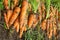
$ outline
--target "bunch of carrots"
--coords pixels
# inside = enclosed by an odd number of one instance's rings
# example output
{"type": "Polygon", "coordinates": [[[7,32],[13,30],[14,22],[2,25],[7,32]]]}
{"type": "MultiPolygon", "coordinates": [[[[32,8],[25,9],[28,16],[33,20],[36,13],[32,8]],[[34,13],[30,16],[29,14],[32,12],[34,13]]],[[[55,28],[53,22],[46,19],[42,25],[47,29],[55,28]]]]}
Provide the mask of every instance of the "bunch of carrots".
{"type": "Polygon", "coordinates": [[[12,3],[11,5],[10,3],[11,7],[9,7],[9,3],[8,1],[10,0],[4,0],[3,3],[5,8],[4,17],[7,28],[8,28],[9,30],[12,25],[15,30],[16,28],[17,33],[19,33],[19,37],[22,38],[23,32],[26,31],[28,30],[26,29],[35,28],[38,23],[40,22],[40,27],[45,31],[46,29],[47,33],[47,37],[48,35],[50,39],[52,37],[52,33],[54,33],[54,35],[57,35],[57,28],[56,17],[54,17],[58,15],[58,10],[54,8],[52,6],[50,7],[50,11],[49,14],[50,12],[50,17],[48,19],[44,19],[46,18],[46,14],[45,7],[44,3],[41,3],[41,5],[39,5],[38,9],[36,10],[38,10],[36,14],[35,15],[33,11],[32,13],[32,8],[30,3],[26,0],[22,0],[20,5],[19,2],[20,4],[19,0],[11,0],[12,2],[12,3]],[[28,12],[29,10],[29,14],[28,12]],[[53,10],[54,10],[54,11],[53,12],[53,10]],[[37,14],[38,13],[40,14],[37,14]]]}

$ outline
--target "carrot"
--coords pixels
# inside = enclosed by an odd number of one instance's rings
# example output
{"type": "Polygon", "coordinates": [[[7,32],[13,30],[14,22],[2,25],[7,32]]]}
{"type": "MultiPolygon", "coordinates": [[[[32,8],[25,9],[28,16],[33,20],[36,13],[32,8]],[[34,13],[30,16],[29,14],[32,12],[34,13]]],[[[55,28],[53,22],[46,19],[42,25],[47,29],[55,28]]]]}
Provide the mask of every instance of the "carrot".
{"type": "Polygon", "coordinates": [[[18,37],[22,38],[23,32],[27,30],[26,27],[27,26],[22,26],[24,27],[20,28],[20,36],[18,37]]]}
{"type": "Polygon", "coordinates": [[[42,11],[40,5],[38,8],[39,15],[39,19],[41,23],[42,17],[42,11]]]}
{"type": "Polygon", "coordinates": [[[19,32],[19,23],[16,27],[16,31],[19,32]]]}
{"type": "Polygon", "coordinates": [[[23,33],[24,29],[23,26],[21,29],[20,27],[20,32],[18,33],[20,33],[19,37],[22,38],[23,33]]]}
{"type": "Polygon", "coordinates": [[[45,7],[44,3],[41,4],[42,12],[45,11],[46,8],[45,7]]]}
{"type": "Polygon", "coordinates": [[[53,7],[51,5],[51,11],[50,16],[53,17],[55,12],[53,7]]]}
{"type": "Polygon", "coordinates": [[[24,28],[24,32],[25,31],[28,29],[26,28],[27,22],[27,16],[26,18],[25,16],[23,25],[24,26],[20,27],[21,28],[19,29],[24,28]]]}
{"type": "Polygon", "coordinates": [[[54,36],[55,35],[57,34],[57,29],[58,28],[54,27],[53,32],[54,36]]]}
{"type": "Polygon", "coordinates": [[[26,27],[27,23],[27,19],[28,17],[27,14],[24,20],[24,25],[23,26],[25,32],[27,29],[26,27]]]}
{"type": "Polygon", "coordinates": [[[37,15],[34,15],[34,17],[33,28],[35,28],[38,23],[39,20],[38,19],[37,15]]]}
{"type": "Polygon", "coordinates": [[[9,28],[7,17],[6,13],[4,13],[4,17],[6,24],[6,25],[9,30],[8,26],[9,28]]]}
{"type": "Polygon", "coordinates": [[[34,20],[34,14],[30,14],[28,18],[28,24],[27,22],[28,28],[31,28],[32,25],[34,20]]]}
{"type": "Polygon", "coordinates": [[[5,9],[9,9],[8,4],[8,0],[3,0],[3,2],[5,9]]]}
{"type": "Polygon", "coordinates": [[[22,5],[20,17],[20,21],[19,24],[20,22],[20,27],[22,27],[24,22],[24,18],[25,18],[28,6],[28,4],[27,0],[23,0],[22,5]]]}
{"type": "Polygon", "coordinates": [[[49,23],[46,24],[48,24],[47,27],[47,32],[48,38],[51,38],[52,36],[53,28],[53,24],[52,20],[53,22],[52,18],[54,18],[50,16],[50,18],[48,20],[49,23]]]}
{"type": "Polygon", "coordinates": [[[27,31],[27,29],[25,25],[24,27],[24,31],[27,31]]]}
{"type": "Polygon", "coordinates": [[[49,31],[49,35],[48,35],[50,39],[52,36],[53,28],[53,24],[52,20],[53,22],[53,18],[54,17],[50,16],[50,20],[49,31]]]}
{"type": "Polygon", "coordinates": [[[50,30],[50,34],[49,32],[48,38],[51,38],[52,36],[52,34],[53,30],[50,30]]]}
{"type": "Polygon", "coordinates": [[[53,24],[53,34],[56,35],[57,33],[57,20],[56,22],[57,16],[56,17],[57,13],[56,15],[56,9],[54,7],[54,16],[53,21],[54,19],[53,24]]]}
{"type": "Polygon", "coordinates": [[[46,24],[47,20],[45,19],[41,24],[41,28],[44,30],[46,30],[46,24]]]}
{"type": "MultiPolygon", "coordinates": [[[[12,10],[8,10],[6,15],[7,17],[7,24],[9,21],[12,14],[12,10]]],[[[8,26],[8,30],[9,28],[11,26],[8,26]]],[[[8,25],[9,25],[10,24],[8,24],[8,25]]]]}
{"type": "Polygon", "coordinates": [[[53,6],[52,7],[51,5],[50,10],[53,11],[53,6]]]}
{"type": "Polygon", "coordinates": [[[50,23],[50,19],[47,19],[47,24],[46,28],[47,32],[47,36],[49,33],[49,29],[50,23]]]}
{"type": "Polygon", "coordinates": [[[10,27],[14,22],[18,16],[20,12],[20,8],[18,7],[15,8],[15,9],[9,22],[10,27]]]}
{"type": "Polygon", "coordinates": [[[33,24],[33,28],[35,28],[37,26],[38,22],[38,20],[33,24]]]}
{"type": "Polygon", "coordinates": [[[10,18],[12,15],[12,10],[8,10],[7,13],[7,17],[9,23],[10,18]]]}
{"type": "Polygon", "coordinates": [[[42,19],[44,19],[46,17],[45,8],[46,10],[44,3],[42,3],[41,6],[42,15],[42,19]]]}
{"type": "Polygon", "coordinates": [[[18,37],[22,38],[23,32],[27,30],[26,26],[27,24],[27,16],[28,18],[27,14],[24,19],[24,22],[22,27],[20,27],[20,36],[18,37]]]}
{"type": "Polygon", "coordinates": [[[20,29],[20,33],[19,37],[22,38],[23,32],[27,30],[25,26],[20,29]]]}
{"type": "Polygon", "coordinates": [[[17,18],[14,23],[14,28],[15,28],[18,33],[19,31],[19,22],[18,18],[17,18]]]}

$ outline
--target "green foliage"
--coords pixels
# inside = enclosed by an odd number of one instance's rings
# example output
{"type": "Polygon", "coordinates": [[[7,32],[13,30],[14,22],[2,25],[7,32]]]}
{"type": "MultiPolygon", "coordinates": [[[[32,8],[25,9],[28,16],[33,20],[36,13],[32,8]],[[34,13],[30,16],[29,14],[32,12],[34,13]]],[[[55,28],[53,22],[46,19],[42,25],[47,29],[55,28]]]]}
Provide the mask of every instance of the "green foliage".
{"type": "Polygon", "coordinates": [[[32,40],[31,31],[29,29],[25,34],[25,39],[23,40],[32,40]]]}
{"type": "Polygon", "coordinates": [[[8,5],[10,9],[11,1],[12,0],[8,0],[8,5]]]}
{"type": "Polygon", "coordinates": [[[39,5],[39,1],[38,3],[36,0],[29,0],[30,4],[32,5],[32,9],[34,12],[35,13],[36,13],[39,5]]]}
{"type": "Polygon", "coordinates": [[[23,36],[24,36],[24,40],[44,40],[44,37],[43,32],[41,32],[40,28],[36,27],[35,29],[27,30],[29,31],[25,32],[23,36]]]}
{"type": "Polygon", "coordinates": [[[56,7],[60,12],[60,0],[51,0],[51,2],[52,6],[56,7]]]}
{"type": "Polygon", "coordinates": [[[47,19],[50,15],[49,14],[50,10],[50,6],[51,0],[46,0],[46,10],[47,14],[46,17],[47,19]]]}
{"type": "Polygon", "coordinates": [[[4,23],[4,28],[7,29],[6,23],[4,23]]]}
{"type": "Polygon", "coordinates": [[[1,3],[3,0],[0,0],[1,3]]]}
{"type": "Polygon", "coordinates": [[[3,10],[3,0],[0,0],[0,10],[3,10]]]}

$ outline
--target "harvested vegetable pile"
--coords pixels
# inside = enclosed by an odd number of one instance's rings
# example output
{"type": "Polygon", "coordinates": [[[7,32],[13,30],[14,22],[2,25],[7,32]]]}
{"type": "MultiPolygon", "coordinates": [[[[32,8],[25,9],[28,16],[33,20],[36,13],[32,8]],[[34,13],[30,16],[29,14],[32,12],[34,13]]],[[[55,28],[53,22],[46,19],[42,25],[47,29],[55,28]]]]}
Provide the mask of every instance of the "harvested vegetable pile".
{"type": "MultiPolygon", "coordinates": [[[[43,2],[40,3],[41,0],[33,0],[32,2],[31,0],[3,0],[3,5],[4,5],[4,12],[3,13],[4,13],[4,21],[5,21],[8,31],[11,27],[16,30],[17,33],[19,33],[19,38],[22,38],[24,32],[28,31],[29,30],[34,28],[35,29],[37,27],[38,24],[40,25],[38,27],[40,27],[43,31],[46,31],[46,34],[47,34],[48,38],[51,38],[53,34],[55,36],[59,35],[57,34],[57,30],[58,30],[58,14],[59,14],[58,9],[55,8],[55,7],[54,7],[50,4],[50,0],[48,1],[49,3],[43,3],[43,2]],[[9,1],[11,2],[9,3],[9,1]],[[46,4],[46,7],[45,4],[46,4]],[[48,6],[47,6],[48,5],[48,6]]],[[[46,1],[47,2],[47,0],[46,1]]],[[[60,20],[60,19],[59,20],[60,20]]]]}

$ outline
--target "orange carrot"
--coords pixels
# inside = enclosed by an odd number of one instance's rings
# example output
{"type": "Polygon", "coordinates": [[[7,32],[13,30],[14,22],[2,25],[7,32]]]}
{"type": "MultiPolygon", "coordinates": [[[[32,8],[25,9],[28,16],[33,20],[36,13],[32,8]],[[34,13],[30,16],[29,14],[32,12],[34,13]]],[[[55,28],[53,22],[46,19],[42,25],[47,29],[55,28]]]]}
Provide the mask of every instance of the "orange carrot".
{"type": "Polygon", "coordinates": [[[53,17],[54,15],[54,9],[51,5],[51,11],[50,16],[53,17]]]}
{"type": "Polygon", "coordinates": [[[57,34],[57,29],[58,28],[54,27],[53,32],[54,36],[55,35],[57,34]]]}
{"type": "Polygon", "coordinates": [[[19,31],[19,22],[18,18],[17,18],[14,23],[14,28],[15,28],[18,33],[19,31]]]}
{"type": "Polygon", "coordinates": [[[24,20],[24,25],[23,26],[25,32],[27,29],[26,27],[27,23],[27,19],[28,17],[27,14],[24,20]]]}
{"type": "Polygon", "coordinates": [[[27,29],[25,25],[24,27],[24,31],[28,30],[27,29]]]}
{"type": "Polygon", "coordinates": [[[20,36],[18,37],[22,38],[23,32],[27,30],[26,26],[27,24],[27,16],[28,18],[27,14],[24,19],[24,22],[22,27],[20,27],[20,36]]]}
{"type": "Polygon", "coordinates": [[[50,20],[49,31],[49,35],[48,35],[50,39],[52,36],[53,28],[53,24],[52,20],[53,22],[53,17],[50,16],[50,20]]]}
{"type": "Polygon", "coordinates": [[[8,10],[7,13],[7,17],[9,23],[10,18],[12,15],[12,10],[8,10]]]}
{"type": "Polygon", "coordinates": [[[27,26],[23,26],[20,30],[20,34],[19,37],[22,38],[23,32],[27,30],[26,27],[27,26]]]}
{"type": "Polygon", "coordinates": [[[41,23],[42,17],[42,11],[40,6],[38,8],[39,16],[39,20],[41,23]]]}
{"type": "Polygon", "coordinates": [[[19,37],[22,38],[23,33],[24,29],[23,27],[21,28],[19,33],[20,33],[19,37]]]}
{"type": "Polygon", "coordinates": [[[53,10],[55,11],[53,21],[54,19],[53,24],[53,34],[56,35],[57,33],[57,20],[56,22],[57,16],[56,17],[57,13],[56,15],[56,9],[53,10]]]}
{"type": "Polygon", "coordinates": [[[9,9],[8,4],[8,0],[4,0],[3,2],[5,9],[9,9]]]}
{"type": "Polygon", "coordinates": [[[20,17],[20,36],[19,37],[21,38],[24,30],[23,26],[24,22],[24,19],[26,15],[27,7],[28,9],[28,4],[27,0],[23,0],[22,5],[22,7],[20,17]]]}
{"type": "Polygon", "coordinates": [[[47,32],[47,36],[49,33],[49,29],[50,23],[50,19],[47,19],[47,24],[46,28],[47,32]]]}
{"type": "Polygon", "coordinates": [[[8,26],[9,28],[7,17],[6,13],[4,13],[4,17],[6,24],[6,25],[9,30],[8,26]]]}
{"type": "Polygon", "coordinates": [[[20,29],[20,36],[18,37],[22,38],[23,32],[27,30],[25,25],[21,28],[20,29]]]}
{"type": "Polygon", "coordinates": [[[28,28],[31,28],[32,25],[34,20],[34,14],[30,14],[29,19],[28,17],[28,22],[27,25],[28,23],[28,28]]]}
{"type": "Polygon", "coordinates": [[[22,27],[24,22],[24,18],[25,18],[28,6],[28,4],[27,0],[23,0],[22,5],[20,17],[20,27],[22,27]]]}
{"type": "Polygon", "coordinates": [[[50,30],[50,34],[49,32],[48,38],[51,38],[52,36],[52,34],[53,30],[50,30]]]}
{"type": "Polygon", "coordinates": [[[50,7],[51,11],[53,11],[53,6],[50,7]]]}
{"type": "Polygon", "coordinates": [[[41,8],[42,8],[42,12],[45,11],[45,7],[44,3],[42,3],[41,8]]]}
{"type": "Polygon", "coordinates": [[[16,27],[16,31],[19,32],[19,23],[16,27]]]}
{"type": "Polygon", "coordinates": [[[37,15],[34,15],[34,17],[33,28],[35,28],[38,23],[38,19],[37,15]]]}
{"type": "Polygon", "coordinates": [[[15,9],[9,22],[10,27],[14,22],[18,16],[20,12],[20,8],[18,7],[15,8],[15,9]]]}
{"type": "Polygon", "coordinates": [[[44,30],[46,30],[46,24],[47,20],[45,19],[41,24],[41,28],[44,30]]]}

